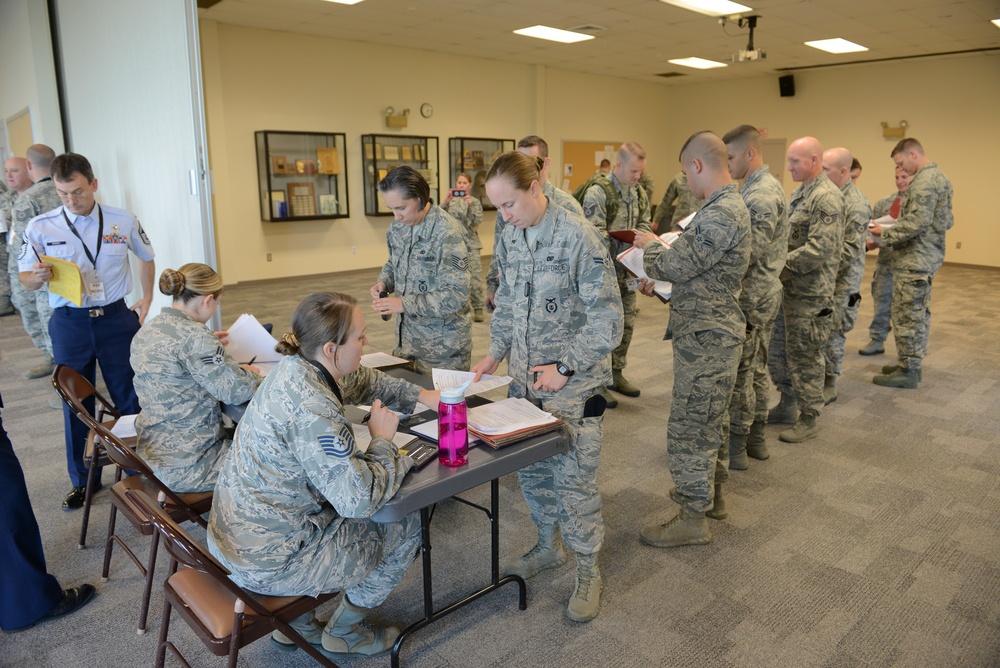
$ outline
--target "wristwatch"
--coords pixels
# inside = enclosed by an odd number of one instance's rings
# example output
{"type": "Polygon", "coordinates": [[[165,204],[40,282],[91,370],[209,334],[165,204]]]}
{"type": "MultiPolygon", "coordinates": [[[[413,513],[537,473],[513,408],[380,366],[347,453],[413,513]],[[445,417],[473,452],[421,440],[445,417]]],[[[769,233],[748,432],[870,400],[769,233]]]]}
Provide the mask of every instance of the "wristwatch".
{"type": "Polygon", "coordinates": [[[562,362],[556,362],[556,369],[558,373],[566,377],[570,377],[574,375],[575,371],[571,369],[565,364],[562,362]]]}

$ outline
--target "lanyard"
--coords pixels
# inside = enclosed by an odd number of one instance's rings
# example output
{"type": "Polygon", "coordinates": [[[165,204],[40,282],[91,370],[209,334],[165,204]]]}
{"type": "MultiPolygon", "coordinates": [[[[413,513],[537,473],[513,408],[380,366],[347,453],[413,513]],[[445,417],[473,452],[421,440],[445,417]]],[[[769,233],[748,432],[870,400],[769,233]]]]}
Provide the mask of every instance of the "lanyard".
{"type": "Polygon", "coordinates": [[[103,233],[103,212],[99,206],[95,205],[98,210],[99,218],[99,226],[95,252],[93,255],[86,245],[81,236],[67,216],[65,208],[63,210],[63,214],[69,229],[80,241],[87,256],[96,270],[96,261],[101,249],[103,233]]]}
{"type": "Polygon", "coordinates": [[[341,393],[337,384],[331,373],[322,365],[316,361],[306,357],[303,355],[303,359],[315,367],[320,373],[339,401],[343,406],[343,399],[341,393]]]}

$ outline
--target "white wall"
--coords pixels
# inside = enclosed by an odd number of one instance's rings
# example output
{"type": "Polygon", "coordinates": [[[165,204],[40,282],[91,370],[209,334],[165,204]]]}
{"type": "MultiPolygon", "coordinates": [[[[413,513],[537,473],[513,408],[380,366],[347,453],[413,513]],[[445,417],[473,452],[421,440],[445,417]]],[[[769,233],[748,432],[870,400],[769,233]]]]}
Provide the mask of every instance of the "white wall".
{"type": "MultiPolygon", "coordinates": [[[[669,108],[671,122],[666,128],[671,144],[680,145],[693,130],[709,129],[721,134],[742,123],[768,128],[770,137],[793,139],[806,135],[816,136],[826,148],[844,146],[853,152],[865,168],[858,185],[872,202],[894,191],[894,166],[889,154],[898,139],[883,139],[881,120],[895,127],[903,118],[910,123],[906,135],[920,139],[926,151],[953,183],[955,226],[949,233],[946,261],[1000,267],[1000,219],[995,202],[996,177],[992,159],[1000,145],[997,111],[1000,107],[1000,53],[853,66],[795,73],[796,96],[787,98],[779,97],[777,77],[769,76],[672,87],[669,108]]],[[[785,185],[788,191],[795,185],[786,176],[785,185]]]]}
{"type": "MultiPolygon", "coordinates": [[[[438,136],[440,140],[441,178],[447,180],[447,139],[462,136],[516,139],[537,132],[548,141],[553,159],[553,182],[561,171],[561,143],[563,139],[587,140],[618,136],[639,141],[651,152],[649,168],[662,189],[676,170],[674,160],[664,162],[667,89],[661,86],[524,65],[271,31],[237,27],[203,20],[200,27],[208,116],[210,155],[216,187],[215,213],[221,267],[226,283],[377,267],[386,260],[385,234],[390,218],[364,216],[360,135],[372,133],[438,136]],[[345,132],[351,217],[329,221],[263,223],[259,215],[255,163],[254,130],[345,132]],[[382,111],[390,105],[398,109],[410,108],[409,127],[403,130],[385,129],[382,111]],[[430,101],[435,111],[431,120],[420,117],[419,106],[430,101]],[[455,81],[458,68],[467,73],[465,81],[455,81]]],[[[493,212],[488,212],[480,231],[485,253],[491,252],[493,212]]]]}

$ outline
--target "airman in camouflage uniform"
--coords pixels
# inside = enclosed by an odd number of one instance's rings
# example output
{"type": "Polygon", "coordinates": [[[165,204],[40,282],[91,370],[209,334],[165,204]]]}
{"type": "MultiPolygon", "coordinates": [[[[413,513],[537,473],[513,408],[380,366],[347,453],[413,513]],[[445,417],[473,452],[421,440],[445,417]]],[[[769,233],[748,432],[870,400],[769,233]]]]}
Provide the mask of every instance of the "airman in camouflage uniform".
{"type": "MultiPolygon", "coordinates": [[[[0,179],[0,269],[8,266],[8,233],[11,216],[12,198],[16,196],[16,192],[8,190],[5,179],[0,179]]],[[[11,300],[11,287],[10,280],[0,280],[0,316],[12,314],[14,312],[11,300]]]]}
{"type": "Polygon", "coordinates": [[[706,201],[684,232],[668,248],[651,234],[637,234],[634,245],[644,249],[644,267],[649,278],[672,282],[671,313],[674,382],[667,434],[667,445],[670,473],[675,487],[670,496],[681,505],[680,513],[668,523],[646,526],[639,534],[643,542],[660,548],[709,543],[713,538],[705,519],[706,515],[719,519],[726,517],[720,486],[728,479],[729,406],[746,331],[746,321],[739,304],[741,283],[749,265],[751,249],[750,214],[728,172],[725,143],[711,132],[699,132],[687,140],[679,157],[693,193],[706,201]]]}
{"type": "MultiPolygon", "coordinates": [[[[484,300],[482,274],[481,252],[483,247],[478,235],[478,229],[483,219],[483,208],[481,202],[470,195],[463,197],[448,198],[442,206],[451,216],[461,224],[469,255],[470,295],[475,321],[482,322],[484,318],[483,314],[484,300]]],[[[464,174],[458,180],[465,179],[467,193],[471,185],[464,174]]]]}
{"type": "Polygon", "coordinates": [[[562,565],[566,559],[558,532],[577,557],[577,584],[566,614],[575,621],[588,621],[598,615],[601,583],[597,557],[605,536],[597,478],[602,438],[603,403],[598,395],[610,378],[609,355],[621,339],[623,311],[605,242],[588,221],[556,205],[544,195],[536,179],[526,190],[524,181],[538,178],[537,167],[520,153],[512,152],[499,156],[487,178],[487,189],[500,214],[511,218],[511,208],[517,212],[516,224],[507,225],[495,244],[495,256],[499,269],[497,308],[490,325],[491,343],[488,355],[473,370],[491,374],[502,359],[508,359],[509,396],[524,397],[563,420],[570,440],[569,451],[523,468],[518,474],[522,490],[540,537],[536,547],[512,562],[505,571],[527,578],[541,570],[562,565]]]}
{"type": "Polygon", "coordinates": [[[740,307],[747,321],[746,336],[741,353],[737,376],[730,405],[730,429],[729,446],[730,468],[740,471],[749,467],[748,455],[758,459],[768,459],[764,428],[770,387],[767,377],[767,347],[781,301],[780,275],[787,255],[788,224],[785,195],[781,185],[763,161],[761,134],[752,126],[742,124],[722,137],[726,145],[730,175],[735,179],[744,179],[740,194],[750,214],[751,242],[750,263],[741,285],[740,307]]]}
{"type": "Polygon", "coordinates": [[[378,278],[388,292],[402,298],[403,312],[396,316],[396,346],[392,354],[415,360],[417,372],[429,375],[432,368],[467,370],[471,363],[472,342],[471,335],[472,311],[469,299],[468,249],[460,224],[439,206],[432,204],[421,223],[413,227],[394,220],[386,233],[389,257],[378,278]]]}
{"type": "Polygon", "coordinates": [[[221,403],[236,405],[249,401],[261,380],[257,374],[241,367],[226,351],[216,336],[205,326],[178,309],[168,307],[141,328],[132,340],[130,361],[135,373],[133,383],[142,409],[136,421],[138,453],[166,485],[178,493],[213,491],[221,460],[230,443],[223,430],[221,403]]]}
{"type": "Polygon", "coordinates": [[[668,187],[652,219],[652,230],[662,233],[672,230],[676,227],[677,222],[698,209],[705,202],[694,197],[688,187],[686,178],[681,171],[674,178],[668,187]],[[669,222],[669,228],[664,224],[669,222]]]}
{"type": "Polygon", "coordinates": [[[769,357],[769,368],[772,378],[782,395],[781,403],[769,412],[769,421],[794,423],[793,428],[779,433],[779,439],[788,442],[801,442],[818,436],[816,421],[823,404],[823,387],[825,364],[822,351],[833,325],[833,301],[844,231],[844,197],[823,171],[821,157],[824,149],[814,137],[803,137],[792,142],[787,152],[788,164],[793,180],[801,183],[791,195],[789,206],[789,251],[782,275],[783,301],[774,329],[769,357]]]}
{"type": "Polygon", "coordinates": [[[944,260],[946,231],[954,225],[952,209],[953,190],[950,182],[928,158],[917,140],[909,138],[900,141],[891,153],[896,165],[914,176],[902,201],[899,219],[894,226],[884,229],[877,225],[871,230],[874,235],[880,235],[884,244],[892,249],[891,262],[894,279],[891,314],[899,364],[883,370],[883,374],[873,378],[877,385],[915,389],[921,378],[922,360],[926,353],[929,332],[931,288],[933,277],[944,260]]]}
{"type": "Polygon", "coordinates": [[[823,154],[824,169],[833,183],[840,188],[845,200],[844,239],[835,287],[834,298],[833,328],[823,350],[825,362],[824,403],[828,404],[837,399],[836,378],[841,374],[847,334],[854,328],[861,299],[860,289],[865,269],[865,243],[868,237],[868,225],[872,217],[872,210],[867,200],[851,180],[850,168],[853,158],[848,150],[843,148],[833,148],[823,154]]]}
{"type": "MultiPolygon", "coordinates": [[[[608,194],[602,185],[596,183],[586,190],[582,203],[586,217],[605,238],[612,258],[629,248],[630,244],[610,237],[608,233],[613,231],[632,230],[651,232],[649,201],[638,182],[645,168],[646,154],[643,148],[635,142],[627,142],[619,148],[614,168],[607,178],[619,198],[614,220],[608,220],[608,194]]],[[[624,315],[624,327],[621,342],[612,354],[612,383],[607,387],[627,396],[634,397],[640,396],[640,390],[623,377],[623,370],[627,364],[627,354],[633,334],[636,312],[635,291],[628,289],[626,282],[630,276],[624,268],[616,263],[615,269],[624,315]]]]}

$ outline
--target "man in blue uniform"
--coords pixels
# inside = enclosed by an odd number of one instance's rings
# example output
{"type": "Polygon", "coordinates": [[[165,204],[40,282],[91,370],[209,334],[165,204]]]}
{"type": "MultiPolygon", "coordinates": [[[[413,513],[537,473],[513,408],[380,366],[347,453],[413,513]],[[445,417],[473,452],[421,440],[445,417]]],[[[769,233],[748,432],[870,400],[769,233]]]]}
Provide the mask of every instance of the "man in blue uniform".
{"type": "MultiPolygon", "coordinates": [[[[81,154],[67,153],[53,159],[51,170],[57,193],[63,206],[32,219],[27,226],[18,260],[19,281],[28,290],[41,289],[52,276],[52,264],[42,261],[42,256],[54,257],[76,264],[83,278],[82,305],[50,292],[50,304],[54,310],[49,326],[55,363],[69,366],[95,383],[95,363],[99,362],[112,401],[123,414],[136,414],[139,408],[133,384],[133,371],[129,362],[131,340],[145,318],[151,303],[155,269],[153,249],[135,216],[126,210],[98,205],[94,197],[98,184],[88,160],[81,154]],[[124,301],[133,289],[128,256],[129,249],[137,258],[143,297],[130,309],[124,301]]],[[[75,510],[83,505],[87,472],[83,459],[87,428],[64,407],[64,419],[68,471],[73,487],[63,503],[64,510],[75,510]]]]}

